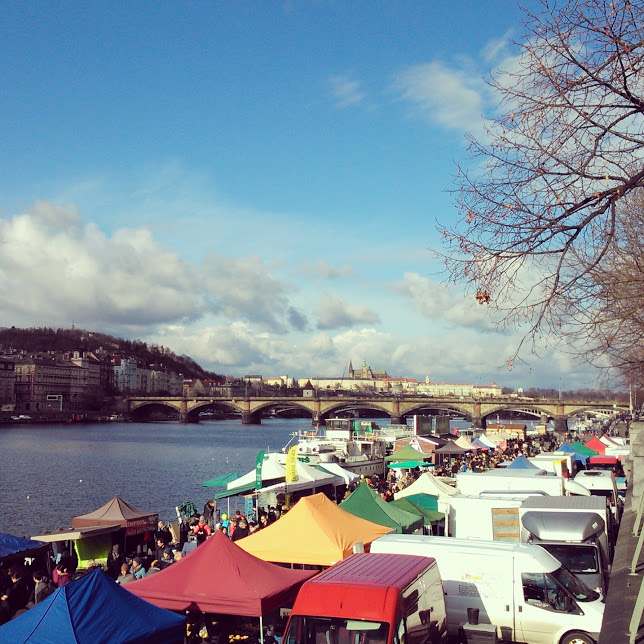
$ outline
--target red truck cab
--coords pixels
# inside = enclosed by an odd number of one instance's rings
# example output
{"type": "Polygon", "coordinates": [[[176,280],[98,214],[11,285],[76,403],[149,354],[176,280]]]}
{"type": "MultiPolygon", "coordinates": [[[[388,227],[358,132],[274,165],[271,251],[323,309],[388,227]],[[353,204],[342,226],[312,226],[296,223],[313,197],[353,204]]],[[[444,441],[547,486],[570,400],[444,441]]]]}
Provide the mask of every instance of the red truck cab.
{"type": "Polygon", "coordinates": [[[433,558],[414,555],[360,553],[353,555],[303,584],[295,601],[283,639],[283,644],[435,644],[446,641],[446,611],[440,574],[433,558]]]}

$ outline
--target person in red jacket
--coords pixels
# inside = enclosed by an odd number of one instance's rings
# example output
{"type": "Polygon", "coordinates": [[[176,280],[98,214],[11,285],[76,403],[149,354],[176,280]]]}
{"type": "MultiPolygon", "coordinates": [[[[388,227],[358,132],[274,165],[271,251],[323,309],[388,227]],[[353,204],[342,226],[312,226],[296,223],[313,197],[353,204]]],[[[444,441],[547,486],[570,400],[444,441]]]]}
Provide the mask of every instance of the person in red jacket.
{"type": "Polygon", "coordinates": [[[207,537],[211,536],[212,531],[206,520],[202,514],[199,519],[198,523],[194,526],[191,533],[197,536],[197,543],[200,544],[204,542],[207,537]]]}

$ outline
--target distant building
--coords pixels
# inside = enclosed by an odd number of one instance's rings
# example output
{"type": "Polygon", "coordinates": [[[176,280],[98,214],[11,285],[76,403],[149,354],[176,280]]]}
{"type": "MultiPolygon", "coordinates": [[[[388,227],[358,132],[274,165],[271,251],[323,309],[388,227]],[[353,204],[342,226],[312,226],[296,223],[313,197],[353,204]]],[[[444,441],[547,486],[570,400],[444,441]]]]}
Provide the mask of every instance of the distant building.
{"type": "Polygon", "coordinates": [[[15,393],[16,397],[15,410],[23,412],[74,410],[81,409],[84,401],[81,397],[79,381],[79,367],[69,362],[41,359],[23,359],[15,362],[15,393]]]}
{"type": "Polygon", "coordinates": [[[12,360],[0,359],[0,411],[14,411],[15,407],[15,365],[12,360]]]}
{"type": "Polygon", "coordinates": [[[473,385],[469,383],[433,383],[427,375],[424,382],[413,379],[388,376],[387,371],[371,369],[364,360],[360,370],[355,370],[350,360],[347,377],[306,377],[298,380],[298,386],[302,387],[309,383],[317,390],[345,390],[392,394],[401,394],[434,396],[438,397],[451,396],[467,398],[478,397],[484,398],[502,396],[502,389],[495,383],[488,386],[473,385]]]}

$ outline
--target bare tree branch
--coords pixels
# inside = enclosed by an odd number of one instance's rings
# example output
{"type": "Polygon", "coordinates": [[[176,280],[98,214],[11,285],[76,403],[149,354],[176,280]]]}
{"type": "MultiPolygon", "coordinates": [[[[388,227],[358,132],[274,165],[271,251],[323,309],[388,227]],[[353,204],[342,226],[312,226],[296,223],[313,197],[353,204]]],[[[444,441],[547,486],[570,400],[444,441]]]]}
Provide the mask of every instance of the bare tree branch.
{"type": "MultiPolygon", "coordinates": [[[[617,264],[617,249],[625,225],[618,225],[619,208],[625,199],[644,186],[644,6],[643,1],[620,3],[597,0],[543,1],[539,13],[526,12],[525,34],[512,65],[494,76],[490,83],[500,97],[501,115],[489,123],[485,137],[469,139],[474,170],[459,167],[457,197],[461,218],[454,227],[441,227],[445,250],[442,254],[449,280],[465,284],[479,302],[489,304],[506,324],[520,326],[526,335],[509,362],[525,350],[525,342],[546,335],[568,341],[598,332],[600,320],[593,311],[605,301],[609,267],[617,264]]],[[[613,331],[605,330],[604,345],[614,345],[613,331]]]]}

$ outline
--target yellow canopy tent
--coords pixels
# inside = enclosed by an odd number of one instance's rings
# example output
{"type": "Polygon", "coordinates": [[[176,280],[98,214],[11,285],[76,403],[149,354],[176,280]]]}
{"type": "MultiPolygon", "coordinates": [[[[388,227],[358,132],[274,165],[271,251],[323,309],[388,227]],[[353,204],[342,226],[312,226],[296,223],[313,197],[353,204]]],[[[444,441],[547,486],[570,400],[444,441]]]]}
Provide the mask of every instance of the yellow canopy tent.
{"type": "Polygon", "coordinates": [[[235,541],[239,547],[259,558],[270,562],[330,566],[352,554],[354,545],[360,542],[368,549],[368,545],[375,539],[391,531],[391,528],[379,525],[355,516],[340,508],[323,494],[320,493],[301,498],[292,509],[271,525],[243,539],[235,541]]]}

